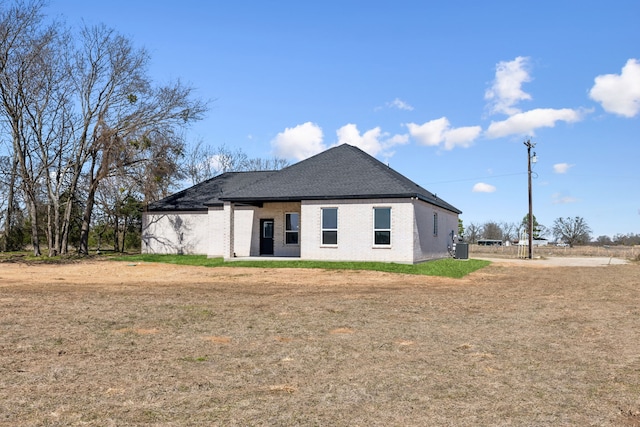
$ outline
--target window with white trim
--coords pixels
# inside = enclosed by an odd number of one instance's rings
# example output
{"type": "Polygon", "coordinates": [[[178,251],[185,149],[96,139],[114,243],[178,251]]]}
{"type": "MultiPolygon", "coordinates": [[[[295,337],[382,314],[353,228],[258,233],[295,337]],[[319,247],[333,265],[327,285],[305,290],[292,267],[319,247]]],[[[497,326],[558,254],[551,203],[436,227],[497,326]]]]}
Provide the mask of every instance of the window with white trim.
{"type": "Polygon", "coordinates": [[[290,245],[295,245],[299,244],[299,213],[285,213],[285,244],[290,245]]]}
{"type": "Polygon", "coordinates": [[[321,228],[322,240],[321,241],[322,245],[337,245],[338,223],[338,208],[321,208],[322,222],[322,230],[321,228]]]}
{"type": "Polygon", "coordinates": [[[433,235],[436,236],[438,235],[438,213],[436,212],[434,212],[433,217],[433,235]]]}
{"type": "Polygon", "coordinates": [[[374,207],[374,219],[373,223],[374,245],[378,245],[387,246],[391,244],[391,207],[374,207]]]}

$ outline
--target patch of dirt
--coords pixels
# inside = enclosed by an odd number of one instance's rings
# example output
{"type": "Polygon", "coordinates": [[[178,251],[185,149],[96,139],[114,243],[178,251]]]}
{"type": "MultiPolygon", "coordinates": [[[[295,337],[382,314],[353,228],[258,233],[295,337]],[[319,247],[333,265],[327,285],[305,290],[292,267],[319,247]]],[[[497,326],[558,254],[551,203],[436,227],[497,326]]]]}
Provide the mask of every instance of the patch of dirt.
{"type": "Polygon", "coordinates": [[[638,425],[640,410],[640,265],[548,266],[531,259],[520,264],[501,260],[460,280],[373,272],[221,267],[213,268],[102,261],[76,262],[63,265],[0,263],[0,426],[61,425],[105,426],[128,425],[443,425],[596,425],[601,426],[638,425]]]}

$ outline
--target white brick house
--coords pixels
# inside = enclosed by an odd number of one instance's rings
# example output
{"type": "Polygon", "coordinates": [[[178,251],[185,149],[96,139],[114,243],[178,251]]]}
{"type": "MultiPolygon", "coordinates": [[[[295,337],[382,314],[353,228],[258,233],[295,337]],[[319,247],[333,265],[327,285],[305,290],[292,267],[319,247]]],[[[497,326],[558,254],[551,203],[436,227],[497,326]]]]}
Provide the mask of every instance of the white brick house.
{"type": "Polygon", "coordinates": [[[295,257],[306,260],[373,261],[413,263],[450,256],[448,250],[457,231],[459,210],[354,146],[343,144],[279,171],[226,173],[151,204],[143,214],[142,252],[200,254],[228,259],[236,257],[259,256],[295,257]]]}

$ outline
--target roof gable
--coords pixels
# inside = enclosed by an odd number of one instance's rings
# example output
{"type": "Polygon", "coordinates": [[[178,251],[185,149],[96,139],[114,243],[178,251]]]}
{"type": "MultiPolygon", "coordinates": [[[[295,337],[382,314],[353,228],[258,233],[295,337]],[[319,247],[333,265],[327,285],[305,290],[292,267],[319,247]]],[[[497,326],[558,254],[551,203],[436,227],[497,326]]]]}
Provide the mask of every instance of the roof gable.
{"type": "Polygon", "coordinates": [[[274,173],[253,184],[226,193],[219,199],[240,202],[288,201],[334,199],[393,198],[415,197],[432,204],[460,214],[459,210],[358,148],[344,143],[274,173]]]}

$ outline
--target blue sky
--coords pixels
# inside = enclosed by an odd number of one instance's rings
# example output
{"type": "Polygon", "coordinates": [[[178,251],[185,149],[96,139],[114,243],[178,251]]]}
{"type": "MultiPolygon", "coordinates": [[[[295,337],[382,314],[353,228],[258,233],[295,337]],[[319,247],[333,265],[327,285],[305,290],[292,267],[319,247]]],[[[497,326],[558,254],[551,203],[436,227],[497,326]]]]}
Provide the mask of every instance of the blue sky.
{"type": "Polygon", "coordinates": [[[482,224],[488,221],[519,223],[528,211],[526,139],[535,142],[538,162],[534,167],[533,192],[534,214],[540,223],[550,228],[557,217],[582,216],[593,230],[593,236],[640,233],[640,1],[514,1],[278,1],[112,0],[104,3],[81,0],[51,0],[46,12],[72,25],[105,23],[149,51],[152,61],[149,71],[156,82],[164,83],[178,78],[196,88],[198,97],[212,102],[207,117],[188,132],[188,141],[241,149],[252,157],[285,157],[293,163],[342,142],[358,146],[462,210],[464,224],[482,224]]]}

